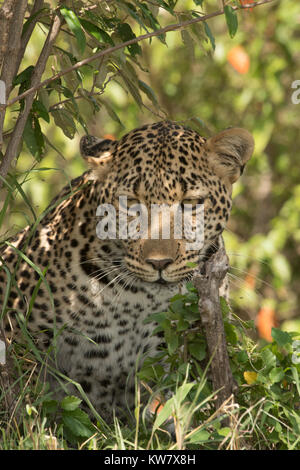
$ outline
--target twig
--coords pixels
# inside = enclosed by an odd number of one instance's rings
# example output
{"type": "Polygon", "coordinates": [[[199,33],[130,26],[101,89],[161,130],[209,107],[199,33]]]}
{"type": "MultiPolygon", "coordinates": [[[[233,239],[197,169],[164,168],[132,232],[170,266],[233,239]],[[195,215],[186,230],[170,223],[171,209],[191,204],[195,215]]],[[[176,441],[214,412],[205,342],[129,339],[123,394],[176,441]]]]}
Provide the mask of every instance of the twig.
{"type": "MultiPolygon", "coordinates": [[[[207,21],[207,20],[224,14],[224,10],[220,10],[213,13],[182,22],[169,25],[163,28],[155,30],[155,31],[141,35],[125,42],[112,47],[110,47],[97,53],[90,57],[78,62],[72,66],[59,72],[51,77],[36,85],[30,88],[23,93],[8,102],[6,106],[10,106],[24,98],[28,95],[47,85],[65,75],[80,68],[85,65],[104,56],[112,53],[118,50],[147,39],[161,35],[171,31],[174,31],[185,28],[193,24],[200,22],[207,21]]],[[[273,2],[275,0],[262,0],[262,1],[247,5],[233,6],[233,10],[252,8],[273,2]]]]}
{"type": "MultiPolygon", "coordinates": [[[[0,167],[0,175],[5,179],[11,163],[17,155],[19,145],[21,141],[26,122],[33,103],[34,93],[28,94],[27,95],[24,101],[24,109],[19,115],[5,154],[0,167]]],[[[46,40],[35,67],[31,80],[31,84],[32,88],[36,88],[40,82],[43,73],[49,56],[60,29],[62,23],[62,19],[60,15],[56,14],[46,40]]],[[[3,183],[1,179],[0,184],[0,189],[3,183]]]]}
{"type": "Polygon", "coordinates": [[[226,343],[225,333],[219,295],[219,290],[229,268],[228,259],[224,247],[221,247],[204,265],[202,269],[194,276],[194,283],[199,295],[199,308],[201,316],[200,320],[206,337],[209,357],[211,358],[211,369],[213,388],[214,391],[219,390],[216,401],[216,408],[219,408],[232,394],[236,388],[230,367],[226,343]]]}
{"type": "MultiPolygon", "coordinates": [[[[1,43],[0,61],[0,65],[2,65],[0,79],[5,83],[6,91],[6,98],[8,98],[12,88],[12,82],[18,68],[18,56],[21,45],[21,38],[23,21],[27,6],[27,0],[7,0],[2,7],[0,11],[0,25],[3,30],[1,40],[4,43],[1,43]]],[[[5,106],[1,106],[0,111],[0,149],[3,142],[2,135],[5,113],[5,106]]]]}

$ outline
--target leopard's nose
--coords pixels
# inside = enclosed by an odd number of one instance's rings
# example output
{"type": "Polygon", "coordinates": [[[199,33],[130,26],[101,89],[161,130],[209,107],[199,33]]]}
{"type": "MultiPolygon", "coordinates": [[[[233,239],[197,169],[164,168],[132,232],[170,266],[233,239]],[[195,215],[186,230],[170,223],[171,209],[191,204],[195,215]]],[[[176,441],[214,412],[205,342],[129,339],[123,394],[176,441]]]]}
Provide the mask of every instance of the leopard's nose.
{"type": "Polygon", "coordinates": [[[152,265],[152,267],[156,270],[161,271],[164,269],[173,262],[173,259],[171,258],[150,258],[146,259],[146,261],[147,263],[152,265]]]}

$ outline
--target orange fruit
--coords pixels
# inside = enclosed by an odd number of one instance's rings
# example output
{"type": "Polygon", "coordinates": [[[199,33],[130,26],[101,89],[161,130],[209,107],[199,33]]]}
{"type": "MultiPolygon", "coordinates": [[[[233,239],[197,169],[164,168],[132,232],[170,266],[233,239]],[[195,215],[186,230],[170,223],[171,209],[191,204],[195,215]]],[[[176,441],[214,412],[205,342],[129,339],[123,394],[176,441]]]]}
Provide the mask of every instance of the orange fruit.
{"type": "MultiPolygon", "coordinates": [[[[255,3],[255,1],[253,0],[240,0],[241,5],[245,5],[255,3]]],[[[253,11],[253,8],[248,8],[247,11],[253,11]]]]}
{"type": "Polygon", "coordinates": [[[257,316],[256,320],[256,324],[258,332],[260,337],[270,342],[274,341],[273,340],[271,333],[272,327],[278,327],[278,323],[276,318],[275,311],[270,307],[266,306],[261,308],[257,316]]]}
{"type": "Polygon", "coordinates": [[[237,72],[241,74],[245,74],[249,71],[250,63],[250,59],[248,54],[244,48],[239,45],[234,47],[229,51],[227,55],[227,59],[228,61],[237,72]]]}

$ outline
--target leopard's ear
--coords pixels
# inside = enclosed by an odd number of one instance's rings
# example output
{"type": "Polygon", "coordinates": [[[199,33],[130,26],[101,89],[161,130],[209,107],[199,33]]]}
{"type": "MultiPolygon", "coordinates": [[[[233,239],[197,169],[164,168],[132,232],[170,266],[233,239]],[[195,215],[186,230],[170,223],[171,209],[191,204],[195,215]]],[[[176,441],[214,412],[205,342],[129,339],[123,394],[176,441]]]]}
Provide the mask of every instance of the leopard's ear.
{"type": "Polygon", "coordinates": [[[252,155],[254,148],[254,140],[251,134],[247,130],[240,128],[231,128],[221,132],[206,141],[206,145],[208,152],[209,150],[208,160],[218,175],[226,179],[232,184],[238,179],[243,172],[245,165],[252,155]]]}
{"type": "Polygon", "coordinates": [[[80,143],[80,151],[82,156],[87,162],[90,168],[94,170],[94,174],[97,178],[101,178],[103,179],[110,170],[114,151],[118,142],[113,140],[107,139],[102,139],[90,135],[86,135],[81,138],[80,143]]]}

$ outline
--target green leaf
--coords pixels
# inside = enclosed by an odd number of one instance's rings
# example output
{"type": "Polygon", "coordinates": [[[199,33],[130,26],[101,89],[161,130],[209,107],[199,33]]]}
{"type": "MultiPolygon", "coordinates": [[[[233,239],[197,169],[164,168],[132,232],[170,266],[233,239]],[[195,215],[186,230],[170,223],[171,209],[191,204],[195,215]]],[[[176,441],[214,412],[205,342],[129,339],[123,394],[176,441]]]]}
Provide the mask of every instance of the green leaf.
{"type": "Polygon", "coordinates": [[[138,80],[139,87],[146,95],[152,102],[155,106],[158,106],[158,102],[155,94],[151,87],[141,80],[138,80]]]}
{"type": "Polygon", "coordinates": [[[177,324],[177,330],[178,332],[187,330],[189,327],[189,322],[188,322],[182,318],[180,318],[177,324]]]}
{"type": "Polygon", "coordinates": [[[170,302],[173,302],[179,299],[182,299],[183,301],[184,297],[182,294],[178,293],[179,294],[175,294],[170,300],[170,302]]]}
{"type": "Polygon", "coordinates": [[[193,342],[188,344],[188,349],[189,353],[199,361],[202,361],[206,356],[206,347],[204,343],[202,342],[193,342]]]}
{"type": "Polygon", "coordinates": [[[175,394],[175,400],[178,402],[176,403],[182,404],[187,396],[195,385],[195,383],[188,383],[184,382],[177,390],[175,394]]]}
{"type": "Polygon", "coordinates": [[[53,109],[51,112],[54,119],[56,125],[61,128],[63,132],[68,138],[73,139],[76,131],[76,127],[74,122],[69,112],[64,109],[53,109]]]}
{"type": "Polygon", "coordinates": [[[233,38],[235,35],[237,31],[238,27],[238,22],[237,15],[235,11],[231,6],[227,5],[224,7],[224,11],[227,24],[229,33],[231,38],[233,38]]]}
{"type": "MultiPolygon", "coordinates": [[[[123,24],[118,25],[117,32],[118,34],[121,38],[123,42],[126,42],[132,39],[136,38],[136,36],[132,30],[129,24],[125,23],[121,23],[123,24]]],[[[136,44],[138,43],[127,46],[129,52],[133,57],[137,54],[141,54],[142,50],[139,44],[136,44]]]]}
{"type": "Polygon", "coordinates": [[[209,440],[210,434],[208,431],[199,429],[201,430],[199,430],[194,432],[189,438],[189,443],[197,444],[200,443],[205,442],[209,440]]]}
{"type": "Polygon", "coordinates": [[[211,31],[211,30],[206,22],[204,22],[204,26],[205,32],[210,41],[211,45],[213,49],[214,51],[215,49],[215,39],[211,31]]]}
{"type": "Polygon", "coordinates": [[[271,335],[272,337],[280,347],[283,347],[287,345],[292,343],[292,339],[288,332],[283,331],[279,329],[273,327],[271,331],[271,335]]]}
{"type": "Polygon", "coordinates": [[[37,144],[33,127],[32,116],[30,113],[26,122],[24,130],[23,137],[27,147],[31,154],[35,157],[38,153],[38,148],[37,144]]]}
{"type": "Polygon", "coordinates": [[[55,400],[49,400],[47,401],[43,401],[42,406],[42,412],[46,414],[52,415],[53,414],[57,411],[58,407],[58,402],[55,400]]]}
{"type": "Polygon", "coordinates": [[[97,101],[100,104],[104,105],[109,116],[115,121],[123,127],[125,126],[123,124],[116,113],[110,104],[105,100],[98,98],[97,101]]]}
{"type": "Polygon", "coordinates": [[[33,112],[34,112],[48,123],[50,122],[50,119],[49,114],[46,108],[42,102],[38,100],[35,100],[33,103],[32,108],[33,112]]]}
{"type": "Polygon", "coordinates": [[[119,71],[119,73],[122,78],[125,85],[125,89],[127,89],[134,99],[140,108],[143,104],[141,96],[139,90],[135,85],[132,80],[132,78],[126,75],[121,71],[119,71]]]}
{"type": "Polygon", "coordinates": [[[227,427],[223,427],[221,428],[217,431],[220,436],[224,436],[225,437],[231,433],[232,432],[231,428],[227,427]]]}
{"type": "Polygon", "coordinates": [[[171,310],[175,313],[179,313],[183,312],[184,308],[184,303],[182,299],[179,299],[172,301],[171,306],[171,310]]]}
{"type": "Polygon", "coordinates": [[[145,3],[139,2],[139,6],[142,11],[143,15],[145,19],[148,19],[149,23],[149,24],[153,30],[160,28],[160,25],[156,18],[154,17],[152,13],[149,9],[148,5],[145,3]]]}
{"type": "Polygon", "coordinates": [[[165,320],[167,312],[162,312],[158,313],[152,314],[148,316],[147,316],[143,323],[146,324],[154,322],[161,323],[165,320]]]}
{"type": "Polygon", "coordinates": [[[157,0],[157,3],[166,10],[174,16],[175,16],[175,14],[172,6],[168,5],[164,0],[157,0]]]}
{"type": "Polygon", "coordinates": [[[40,126],[39,121],[36,116],[30,113],[26,122],[23,135],[24,140],[28,148],[32,155],[36,158],[41,157],[45,149],[44,138],[40,126]]]}
{"type": "Polygon", "coordinates": [[[233,346],[237,344],[238,340],[238,338],[235,326],[227,322],[225,322],[224,325],[225,332],[227,341],[233,346]]]}
{"type": "Polygon", "coordinates": [[[282,368],[281,367],[277,367],[273,369],[272,369],[269,374],[269,377],[272,383],[280,382],[284,377],[284,372],[282,368]]]}
{"type": "Polygon", "coordinates": [[[265,349],[261,351],[261,357],[262,359],[266,370],[262,371],[260,371],[260,374],[264,375],[272,368],[276,367],[276,357],[269,349],[265,349]]]}
{"type": "Polygon", "coordinates": [[[78,408],[72,411],[63,411],[62,416],[62,420],[65,426],[75,435],[81,437],[85,437],[87,438],[92,436],[94,432],[93,427],[91,423],[87,414],[82,410],[78,408]]]}
{"type": "Polygon", "coordinates": [[[154,378],[154,371],[152,366],[148,366],[150,367],[142,367],[140,371],[137,374],[140,380],[145,381],[152,381],[154,378]]]}
{"type": "Polygon", "coordinates": [[[169,354],[171,355],[175,352],[178,347],[179,343],[179,339],[178,334],[175,329],[171,328],[167,330],[165,330],[165,340],[167,344],[169,354]]]}
{"type": "Polygon", "coordinates": [[[82,400],[77,397],[73,396],[66,396],[61,402],[61,408],[65,410],[66,411],[71,411],[75,410],[79,406],[82,401],[82,400]]]}
{"type": "Polygon", "coordinates": [[[164,368],[159,364],[157,364],[153,366],[142,367],[142,368],[138,374],[139,378],[142,380],[151,381],[155,380],[156,381],[160,379],[165,373],[165,372],[164,368]]]}
{"type": "MultiPolygon", "coordinates": [[[[153,14],[149,8],[149,6],[144,3],[138,2],[139,6],[142,11],[144,20],[146,25],[151,27],[154,31],[160,28],[160,25],[157,19],[153,14]]],[[[161,34],[156,37],[164,44],[166,44],[165,38],[165,34],[161,34]]]]}
{"type": "Polygon", "coordinates": [[[107,32],[106,32],[102,29],[101,29],[93,23],[84,19],[80,19],[80,22],[84,29],[91,35],[101,43],[105,43],[114,46],[114,42],[107,32]]]}
{"type": "Polygon", "coordinates": [[[246,351],[240,351],[239,353],[238,351],[237,358],[238,362],[244,364],[242,363],[246,363],[248,360],[248,355],[246,351]]]}
{"type": "Polygon", "coordinates": [[[23,83],[27,81],[29,82],[31,78],[31,76],[34,70],[34,66],[29,66],[14,78],[13,82],[13,86],[15,86],[23,83]]]}
{"type": "Polygon", "coordinates": [[[79,50],[82,54],[84,52],[86,45],[86,39],[79,20],[75,13],[70,9],[68,7],[64,6],[64,7],[60,9],[60,11],[66,22],[71,31],[73,32],[76,38],[79,50]]]}

